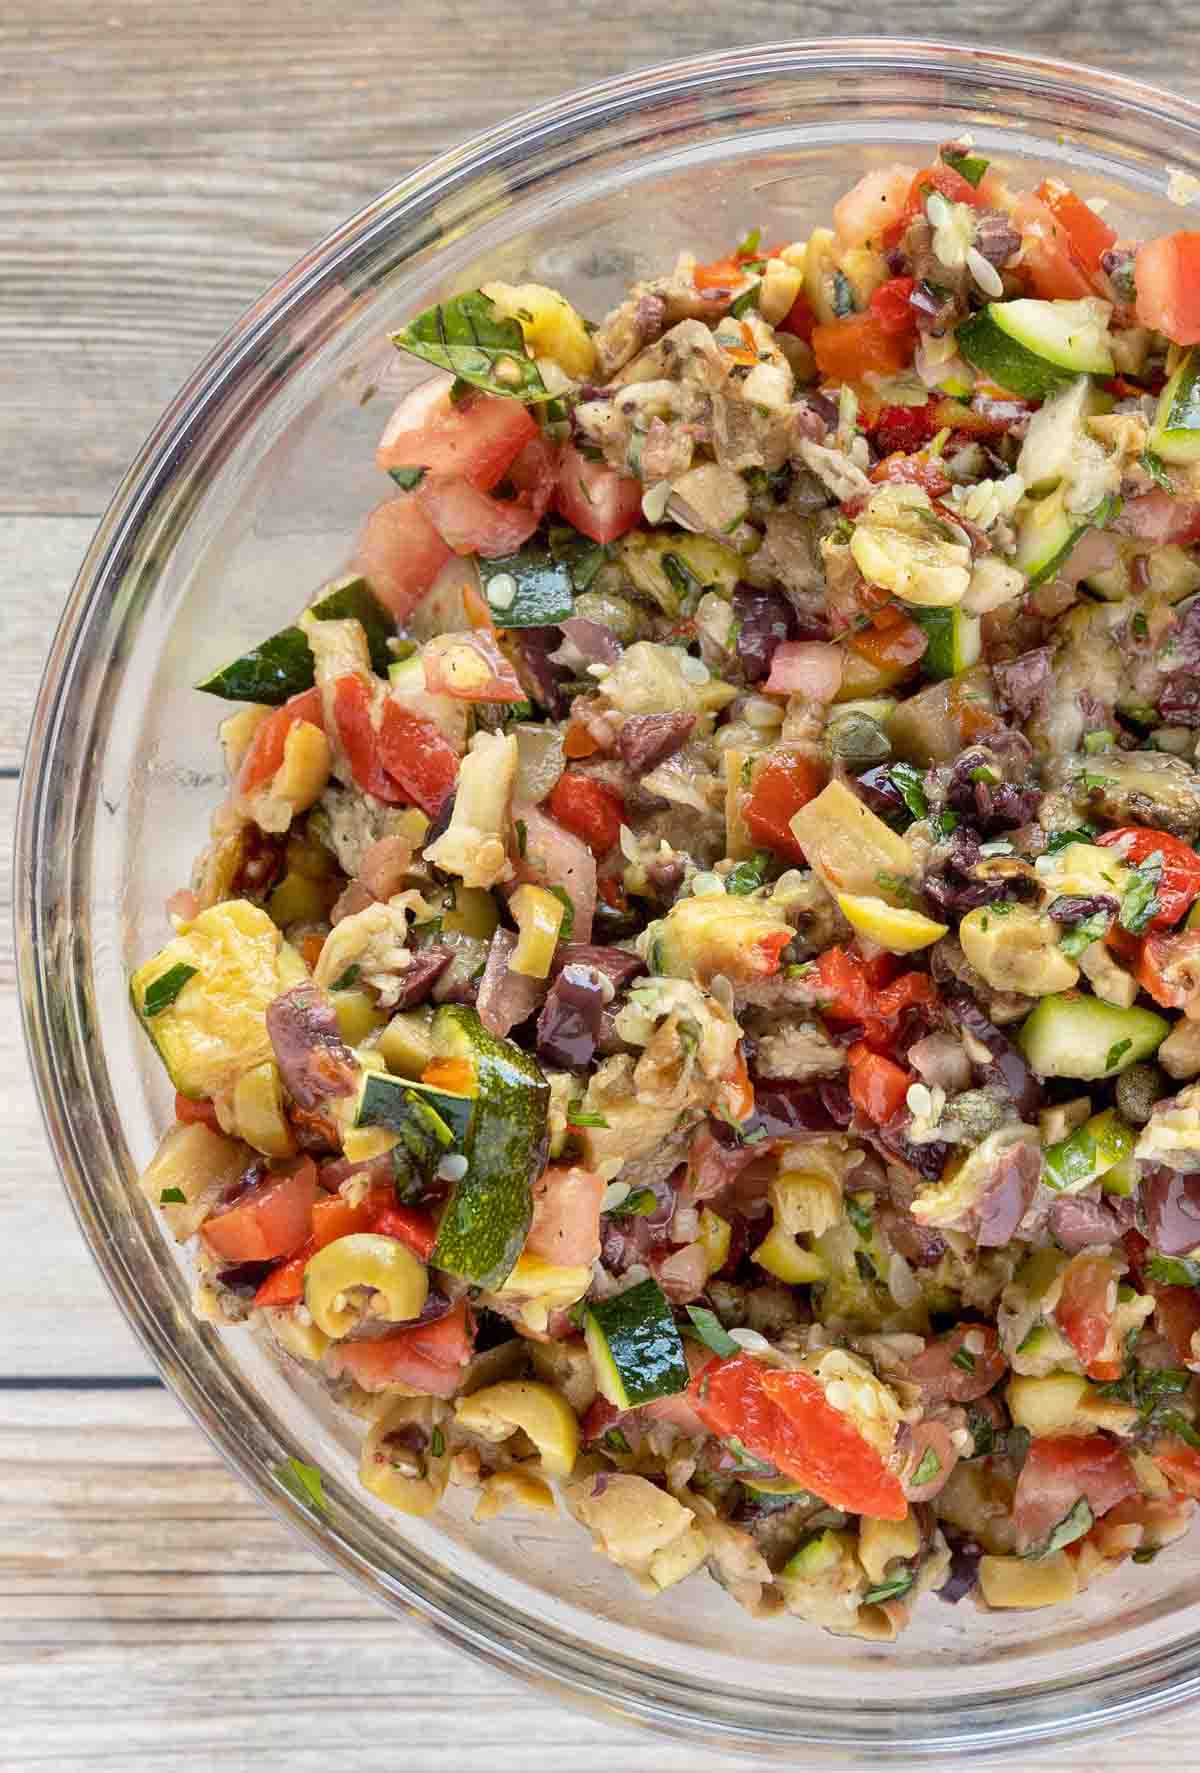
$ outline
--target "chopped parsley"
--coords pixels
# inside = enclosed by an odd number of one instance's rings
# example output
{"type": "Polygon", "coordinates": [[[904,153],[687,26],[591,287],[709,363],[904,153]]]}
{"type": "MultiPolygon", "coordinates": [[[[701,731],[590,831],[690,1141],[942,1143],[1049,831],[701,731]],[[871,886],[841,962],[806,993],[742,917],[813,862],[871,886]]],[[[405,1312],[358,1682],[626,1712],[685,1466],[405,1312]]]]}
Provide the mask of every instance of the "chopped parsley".
{"type": "Polygon", "coordinates": [[[1111,1070],[1117,1066],[1124,1055],[1130,1048],[1132,1044],[1131,1039],[1127,1038],[1110,1047],[1106,1055],[1105,1070],[1111,1070]]]}
{"type": "Polygon", "coordinates": [[[569,941],[574,929],[575,917],[575,910],[573,902],[569,895],[560,884],[547,885],[546,889],[564,905],[564,916],[558,934],[558,941],[563,942],[569,941]]]}
{"type": "Polygon", "coordinates": [[[1120,926],[1132,934],[1139,935],[1145,931],[1159,909],[1157,890],[1162,878],[1164,863],[1163,852],[1155,850],[1131,871],[1131,878],[1123,896],[1119,916],[1120,926]]]}
{"type": "Polygon", "coordinates": [[[967,181],[973,187],[978,187],[990,163],[987,159],[979,155],[944,152],[942,156],[943,162],[967,181]]]}
{"type": "Polygon", "coordinates": [[[757,309],[761,285],[755,282],[733,300],[728,311],[731,316],[739,319],[749,312],[757,309]]]}
{"type": "Polygon", "coordinates": [[[1145,1262],[1145,1273],[1147,1278],[1161,1285],[1177,1285],[1193,1287],[1200,1287],[1200,1260],[1184,1257],[1175,1257],[1153,1254],[1145,1262]]]}
{"type": "Polygon", "coordinates": [[[759,889],[764,883],[766,871],[771,864],[771,854],[766,851],[757,851],[752,857],[737,863],[725,878],[725,891],[736,896],[745,896],[759,889]]]}
{"type": "Polygon", "coordinates": [[[971,1373],[975,1372],[976,1362],[974,1354],[966,1347],[962,1345],[951,1358],[951,1364],[966,1372],[971,1373]]]}
{"type": "Polygon", "coordinates": [[[197,974],[198,969],[186,963],[180,962],[151,982],[146,989],[142,1006],[142,1017],[149,1019],[162,1013],[173,1004],[189,980],[197,974]]]}
{"type": "Polygon", "coordinates": [[[1075,958],[1084,952],[1086,948],[1106,934],[1111,923],[1111,914],[1103,910],[1094,913],[1066,931],[1060,939],[1059,945],[1062,952],[1070,958],[1075,958]]]}
{"type": "Polygon", "coordinates": [[[730,1336],[713,1311],[707,1307],[689,1304],[685,1308],[701,1340],[718,1355],[727,1356],[740,1352],[739,1344],[730,1336]]]}
{"type": "Polygon", "coordinates": [[[322,1515],[327,1512],[327,1503],[324,1496],[321,1473],[316,1467],[306,1464],[293,1456],[274,1467],[274,1475],[281,1485],[298,1501],[322,1515]]]}
{"type": "Polygon", "coordinates": [[[919,1486],[932,1482],[942,1469],[940,1459],[932,1446],[926,1449],[913,1474],[912,1480],[913,1486],[919,1486]]]}
{"type": "Polygon", "coordinates": [[[389,475],[400,488],[405,491],[411,491],[419,485],[428,472],[428,468],[421,466],[403,466],[388,469],[389,475]]]}
{"type": "Polygon", "coordinates": [[[926,794],[924,773],[911,764],[901,762],[890,766],[889,777],[914,819],[925,819],[928,815],[928,802],[926,794]]]}
{"type": "Polygon", "coordinates": [[[177,1187],[162,1189],[160,1196],[160,1205],[177,1204],[186,1204],[186,1197],[183,1191],[177,1187]]]}
{"type": "Polygon", "coordinates": [[[866,1604],[877,1604],[903,1596],[911,1589],[915,1580],[915,1572],[911,1566],[905,1565],[893,1576],[887,1578],[867,1590],[863,1597],[866,1604]]]}
{"type": "Polygon", "coordinates": [[[1051,1531],[1046,1540],[1023,1554],[1026,1558],[1037,1560],[1049,1556],[1084,1536],[1094,1524],[1094,1515],[1086,1498],[1081,1498],[1051,1531]]]}
{"type": "Polygon", "coordinates": [[[602,1444],[611,1451],[628,1456],[632,1454],[632,1448],[627,1438],[622,1430],[618,1428],[609,1428],[602,1437],[602,1444]]]}
{"type": "Polygon", "coordinates": [[[337,991],[350,989],[356,982],[360,976],[361,970],[360,964],[356,962],[350,964],[333,984],[330,989],[337,991]]]}
{"type": "Polygon", "coordinates": [[[1045,854],[1052,855],[1074,843],[1090,844],[1098,833],[1098,827],[1086,822],[1078,827],[1059,830],[1049,835],[1046,845],[1045,854]]]}
{"type": "Polygon", "coordinates": [[[1176,486],[1161,457],[1154,450],[1146,449],[1140,457],[1140,464],[1144,470],[1157,485],[1168,493],[1174,495],[1176,491],[1176,486]]]}
{"type": "Polygon", "coordinates": [[[440,1426],[434,1426],[431,1433],[430,1446],[431,1455],[435,1458],[441,1458],[445,1452],[445,1440],[443,1432],[440,1426]]]}

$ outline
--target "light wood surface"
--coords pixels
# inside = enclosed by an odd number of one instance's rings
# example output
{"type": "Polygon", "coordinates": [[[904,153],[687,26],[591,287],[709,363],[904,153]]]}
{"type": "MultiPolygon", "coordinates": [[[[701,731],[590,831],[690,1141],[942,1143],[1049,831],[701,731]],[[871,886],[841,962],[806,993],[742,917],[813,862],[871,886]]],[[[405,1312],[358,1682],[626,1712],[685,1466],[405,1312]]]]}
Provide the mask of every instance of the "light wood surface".
{"type": "MultiPolygon", "coordinates": [[[[99,0],[8,0],[0,12],[0,616],[7,693],[0,699],[0,1200],[0,1497],[0,1768],[18,1770],[118,1769],[322,1773],[335,1762],[362,1773],[662,1769],[697,1768],[698,1753],[615,1727],[526,1691],[371,1606],[313,1559],[241,1489],[161,1386],[108,1297],[73,1226],[46,1148],[20,1043],[9,910],[11,824],[25,731],[42,659],[80,556],[121,472],[168,399],[217,336],[301,251],[370,195],[441,148],[559,90],[667,57],[786,36],[874,30],[994,41],[1102,63],[1198,94],[1192,13],[1176,0],[1069,8],[1044,0],[1001,14],[977,0],[877,0],[854,16],[832,4],[615,0],[601,10],[566,0],[463,0],[452,6],[425,0],[99,0]]],[[[1157,1724],[1119,1746],[1129,1773],[1188,1760],[1200,1744],[1200,1717],[1157,1724]]],[[[1085,1749],[1024,1763],[1029,1773],[1112,1762],[1114,1750],[1085,1749]]]]}

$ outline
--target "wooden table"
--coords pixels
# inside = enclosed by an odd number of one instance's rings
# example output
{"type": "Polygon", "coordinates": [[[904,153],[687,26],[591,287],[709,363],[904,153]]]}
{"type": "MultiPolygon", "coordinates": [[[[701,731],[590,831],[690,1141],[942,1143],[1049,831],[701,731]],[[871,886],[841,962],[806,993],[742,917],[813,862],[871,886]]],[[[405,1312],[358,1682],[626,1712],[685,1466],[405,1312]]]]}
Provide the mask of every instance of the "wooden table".
{"type": "MultiPolygon", "coordinates": [[[[855,16],[832,4],[610,0],[602,10],[570,0],[398,0],[7,0],[0,13],[0,623],[9,688],[0,705],[0,847],[8,848],[26,723],[50,633],[80,557],[120,473],[170,396],[217,335],[313,240],[385,185],[444,147],[559,90],[675,55],[850,27],[991,41],[1003,26],[1018,32],[1009,45],[1101,62],[1197,94],[1191,11],[1178,0],[1116,0],[1086,8],[1036,0],[1006,16],[976,0],[877,0],[855,16]]],[[[5,1355],[0,1400],[0,1763],[10,1769],[324,1773],[336,1757],[356,1773],[490,1769],[690,1769],[698,1755],[553,1705],[376,1610],[307,1553],[241,1490],[156,1378],[100,1283],[69,1216],[44,1140],[20,1045],[8,915],[0,919],[0,1307],[5,1355]]],[[[1119,1748],[1130,1773],[1183,1759],[1200,1744],[1200,1719],[1153,1727],[1119,1748]]],[[[1088,1747],[1039,1766],[1105,1764],[1106,1751],[1088,1747]]]]}

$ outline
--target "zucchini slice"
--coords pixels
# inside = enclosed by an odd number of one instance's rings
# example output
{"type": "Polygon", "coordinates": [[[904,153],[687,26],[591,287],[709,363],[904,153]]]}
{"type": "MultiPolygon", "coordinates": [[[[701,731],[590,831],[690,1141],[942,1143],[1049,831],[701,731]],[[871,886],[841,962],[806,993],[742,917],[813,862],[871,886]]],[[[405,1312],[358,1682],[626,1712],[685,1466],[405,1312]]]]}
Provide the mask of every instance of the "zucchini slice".
{"type": "Polygon", "coordinates": [[[977,663],[982,655],[981,619],[968,613],[958,606],[943,607],[912,607],[907,612],[928,635],[928,647],[921,660],[921,669],[926,676],[939,680],[954,677],[977,663]]]}
{"type": "Polygon", "coordinates": [[[368,1073],[364,1079],[355,1121],[357,1127],[379,1127],[395,1133],[399,1139],[392,1152],[394,1170],[398,1181],[432,1182],[443,1157],[465,1155],[476,1107],[472,1097],[438,1090],[419,1083],[381,1073],[368,1073]]]}
{"type": "Polygon", "coordinates": [[[1022,1024],[1017,1042],[1033,1070],[1041,1076],[1091,1080],[1115,1076],[1129,1066],[1154,1054],[1171,1026],[1164,1016],[1138,1007],[1123,1008],[1075,991],[1045,996],[1022,1024]]]}
{"type": "MultiPolygon", "coordinates": [[[[197,689],[222,698],[276,706],[312,687],[315,681],[314,661],[307,636],[297,624],[268,637],[261,644],[197,684],[197,689]]],[[[393,620],[362,577],[351,576],[332,583],[310,607],[309,614],[321,620],[354,618],[364,629],[374,671],[385,675],[392,658],[387,642],[394,631],[393,620]]]]}
{"type": "Polygon", "coordinates": [[[681,1337],[669,1303],[657,1281],[650,1277],[621,1294],[590,1305],[585,1317],[585,1336],[600,1393],[620,1411],[685,1390],[689,1382],[689,1370],[681,1337]]]}
{"type": "Polygon", "coordinates": [[[1149,436],[1149,448],[1167,462],[1189,463],[1200,458],[1200,351],[1193,347],[1185,355],[1160,395],[1154,426],[1149,436]]]}
{"type": "Polygon", "coordinates": [[[1110,376],[1115,372],[1108,337],[1108,312],[1105,305],[1091,298],[1075,301],[1047,301],[1031,299],[989,303],[957,329],[959,353],[986,376],[1023,399],[1043,399],[1066,387],[1080,375],[1110,376]]]}
{"type": "Polygon", "coordinates": [[[1137,1132],[1113,1109],[1109,1109],[1092,1117],[1063,1139],[1044,1149],[1042,1180],[1051,1189],[1064,1193],[1078,1193],[1132,1154],[1137,1132]]]}
{"type": "Polygon", "coordinates": [[[432,1036],[436,1056],[467,1061],[474,1073],[474,1113],[462,1153],[469,1164],[465,1175],[453,1183],[440,1222],[432,1265],[490,1290],[501,1285],[519,1257],[532,1218],[532,1183],[544,1166],[548,1150],[549,1086],[537,1063],[513,1043],[490,1035],[473,1009],[458,1005],[441,1005],[434,1016],[432,1036]]]}
{"type": "Polygon", "coordinates": [[[1121,507],[1120,498],[1107,497],[1092,511],[1079,516],[1067,513],[1057,492],[1031,506],[1019,522],[1014,564],[1027,575],[1030,589],[1052,577],[1066,561],[1076,544],[1089,528],[1102,527],[1118,515],[1121,507]]]}
{"type": "Polygon", "coordinates": [[[1113,405],[1111,398],[1100,393],[1088,376],[1081,376],[1044,404],[1032,417],[1018,457],[1016,470],[1030,491],[1036,494],[1053,490],[1069,473],[1079,445],[1085,436],[1085,419],[1113,405]]]}

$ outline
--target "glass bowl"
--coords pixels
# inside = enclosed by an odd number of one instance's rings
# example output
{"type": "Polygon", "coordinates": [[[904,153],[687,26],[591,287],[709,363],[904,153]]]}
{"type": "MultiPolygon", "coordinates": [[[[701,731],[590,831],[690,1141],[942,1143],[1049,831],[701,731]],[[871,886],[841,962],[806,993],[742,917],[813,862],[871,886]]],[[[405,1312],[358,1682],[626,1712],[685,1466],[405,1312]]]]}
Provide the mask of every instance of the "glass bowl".
{"type": "Polygon", "coordinates": [[[924,1760],[1045,1745],[1125,1724],[1200,1693],[1200,1605],[1195,1546],[1186,1541],[1149,1567],[1129,1567],[1053,1614],[987,1614],[926,1599],[907,1634],[889,1648],[824,1635],[798,1622],[756,1624],[713,1584],[695,1579],[651,1604],[566,1521],[507,1520],[479,1529],[456,1507],[433,1524],[386,1514],[355,1482],[357,1426],[246,1329],[219,1333],[190,1314],[188,1270],[131,1184],[171,1115],[168,1084],[126,1005],[127,969],[166,937],[164,898],[186,878],[222,789],[213,705],[190,688],[206,671],[291,618],[309,591],[340,569],[363,513],[385,493],[372,450],[391,400],[423,372],[391,351],[387,332],[435,299],[493,277],[554,283],[599,317],[634,276],[668,266],[681,247],[715,258],[755,223],[771,238],[801,236],[864,169],[898,156],[922,163],[941,140],[969,130],[985,154],[1011,161],[1023,184],[1063,170],[1086,196],[1103,195],[1118,226],[1153,235],[1179,223],[1166,194],[1168,166],[1200,175],[1200,108],[1123,78],[1007,53],[926,43],[851,40],[745,49],[621,78],[543,107],[448,154],[379,197],[284,275],[213,351],[162,418],[116,495],[85,560],[51,653],[32,729],[19,824],[17,944],[28,1040],[47,1125],[79,1222],[115,1297],[168,1383],[243,1478],[319,1552],[392,1610],[418,1614],[458,1645],[568,1698],[731,1750],[785,1754],[793,1765],[827,1765],[835,1757],[924,1760]],[[290,1495],[276,1473],[291,1454],[321,1468],[328,1511],[320,1515],[290,1495]]]}

